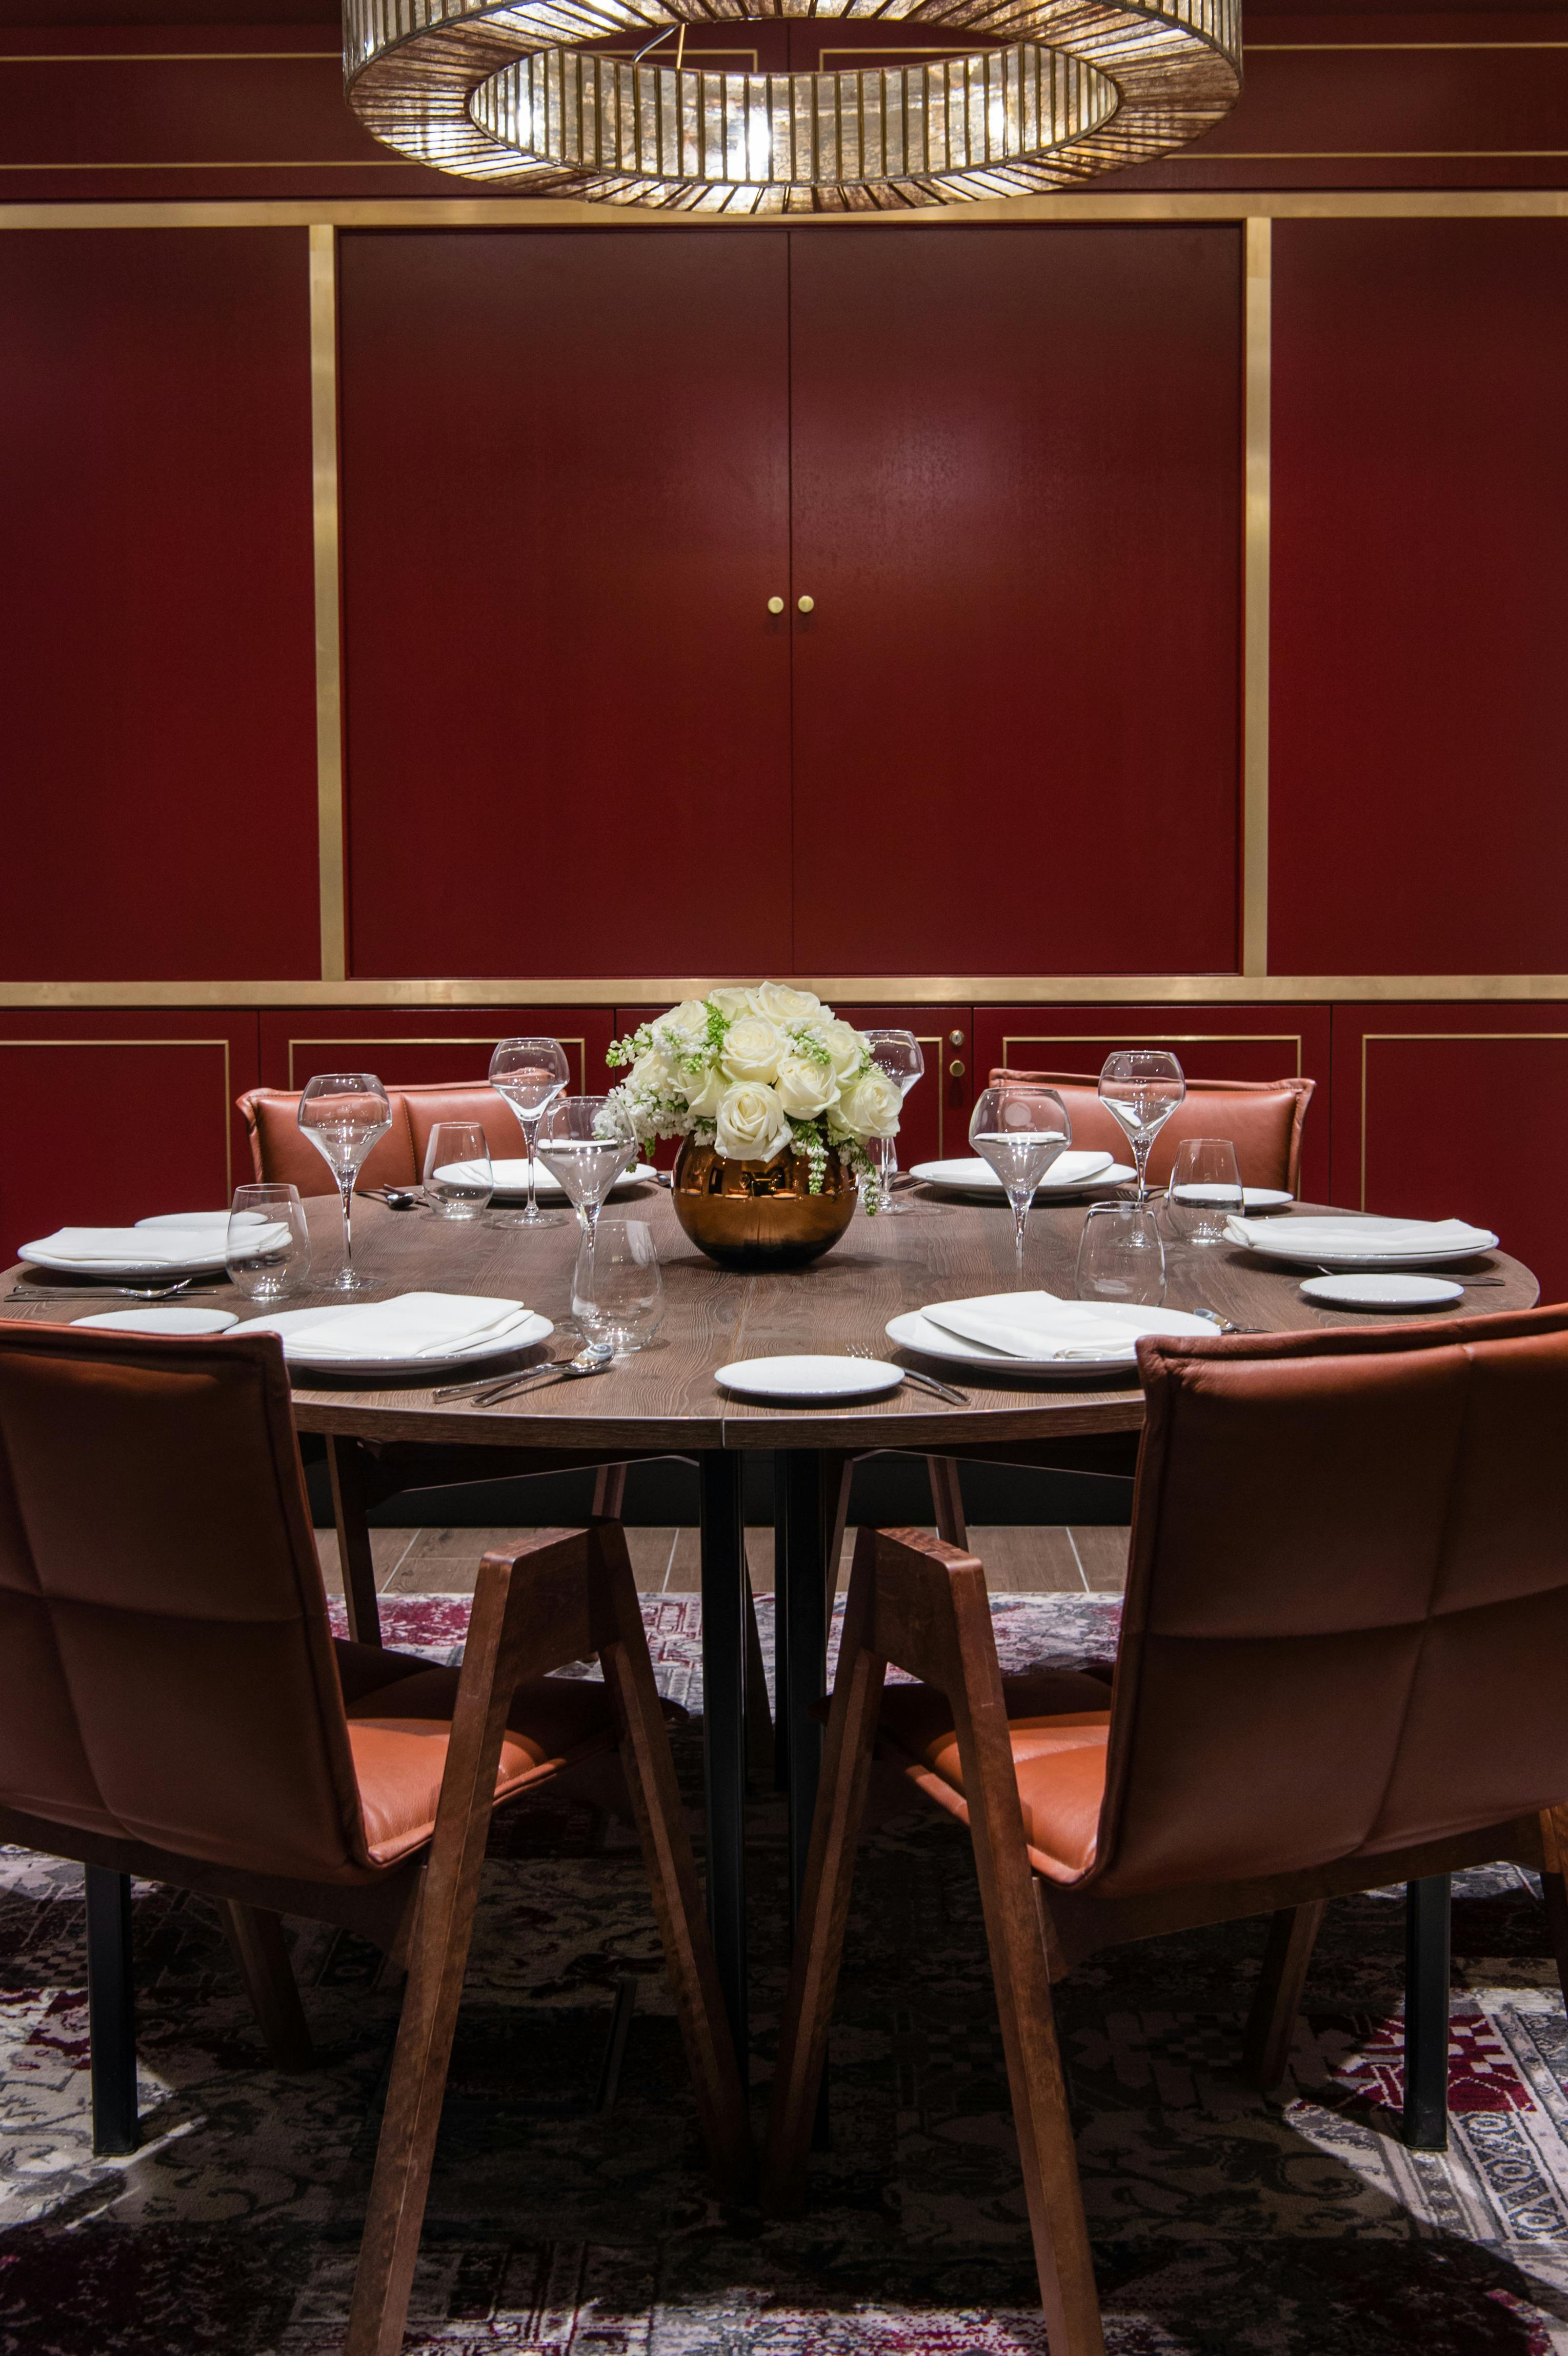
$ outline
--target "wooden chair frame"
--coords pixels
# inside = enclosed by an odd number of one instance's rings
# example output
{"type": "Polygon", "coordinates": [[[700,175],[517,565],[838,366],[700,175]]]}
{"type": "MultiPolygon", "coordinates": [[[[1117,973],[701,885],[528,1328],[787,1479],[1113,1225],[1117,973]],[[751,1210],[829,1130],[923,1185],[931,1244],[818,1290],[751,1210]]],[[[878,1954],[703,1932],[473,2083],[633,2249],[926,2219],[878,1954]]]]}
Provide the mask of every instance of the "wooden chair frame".
{"type": "Polygon", "coordinates": [[[1113,1901],[1036,1876],[1029,1862],[983,1568],[976,1559],[918,1532],[861,1529],[857,1546],[804,1893],[784,2013],[763,2167],[763,2206],[783,2213],[800,2207],[847,1923],[856,1849],[869,1783],[886,1666],[893,1662],[948,1697],[959,1749],[964,1794],[889,1746],[907,1778],[940,1806],[969,1823],[1051,2356],[1103,2356],[1104,2342],[1051,1994],[1052,1982],[1095,1948],[1166,1931],[1271,1912],[1277,1916],[1248,2041],[1255,2063],[1281,2071],[1317,1926],[1327,1897],[1403,1880],[1412,1884],[1503,1856],[1542,1869],[1558,1964],[1568,1997],[1568,1947],[1558,1928],[1568,1921],[1568,1811],[1560,1808],[1418,1848],[1256,1882],[1184,1887],[1113,1901]]]}

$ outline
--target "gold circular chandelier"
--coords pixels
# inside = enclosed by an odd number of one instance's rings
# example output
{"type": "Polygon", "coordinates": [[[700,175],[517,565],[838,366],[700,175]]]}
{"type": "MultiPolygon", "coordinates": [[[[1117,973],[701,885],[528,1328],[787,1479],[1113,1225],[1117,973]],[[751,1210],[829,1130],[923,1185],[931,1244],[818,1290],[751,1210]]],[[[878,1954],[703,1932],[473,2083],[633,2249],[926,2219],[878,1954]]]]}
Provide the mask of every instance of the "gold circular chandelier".
{"type": "Polygon", "coordinates": [[[462,177],[545,196],[734,214],[898,209],[1072,187],[1099,174],[1156,160],[1220,122],[1240,93],[1240,0],[1163,0],[1130,6],[1115,0],[901,0],[869,9],[861,0],[754,0],[732,12],[720,0],[345,0],[345,70],[350,107],[379,140],[411,159],[462,177]],[[931,62],[827,72],[711,72],[684,64],[686,28],[808,18],[979,37],[987,46],[931,62]],[[649,50],[676,35],[675,63],[630,61],[581,45],[631,33],[649,50]]]}

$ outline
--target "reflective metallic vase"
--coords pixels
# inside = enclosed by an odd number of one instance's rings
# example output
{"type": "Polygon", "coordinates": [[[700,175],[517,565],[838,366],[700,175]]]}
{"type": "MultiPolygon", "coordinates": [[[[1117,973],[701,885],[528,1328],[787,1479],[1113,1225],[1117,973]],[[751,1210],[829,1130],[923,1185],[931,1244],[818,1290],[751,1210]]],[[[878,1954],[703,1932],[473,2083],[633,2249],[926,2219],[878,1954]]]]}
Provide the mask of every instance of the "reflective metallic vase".
{"type": "Polygon", "coordinates": [[[721,1268],[766,1272],[805,1265],[831,1248],[848,1228],[857,1205],[855,1179],[833,1151],[828,1154],[819,1194],[809,1193],[810,1163],[806,1157],[786,1150],[771,1162],[725,1160],[714,1146],[686,1140],[674,1172],[673,1202],[677,1219],[688,1237],[721,1268]]]}

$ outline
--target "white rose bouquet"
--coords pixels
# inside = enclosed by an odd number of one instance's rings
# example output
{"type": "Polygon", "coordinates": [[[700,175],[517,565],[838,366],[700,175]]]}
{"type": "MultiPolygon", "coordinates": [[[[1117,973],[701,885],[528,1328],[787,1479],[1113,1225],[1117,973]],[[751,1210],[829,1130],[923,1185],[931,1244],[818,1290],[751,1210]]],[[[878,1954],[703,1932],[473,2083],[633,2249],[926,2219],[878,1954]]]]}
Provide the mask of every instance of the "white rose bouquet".
{"type": "Polygon", "coordinates": [[[901,1091],[875,1064],[866,1039],[809,992],[766,981],[756,988],[720,987],[702,999],[688,1000],[610,1047],[607,1062],[631,1070],[613,1092],[643,1140],[693,1137],[729,1160],[772,1162],[787,1148],[807,1158],[810,1193],[820,1193],[830,1151],[866,1183],[868,1208],[875,1208],[877,1178],[868,1142],[897,1133],[901,1091]]]}

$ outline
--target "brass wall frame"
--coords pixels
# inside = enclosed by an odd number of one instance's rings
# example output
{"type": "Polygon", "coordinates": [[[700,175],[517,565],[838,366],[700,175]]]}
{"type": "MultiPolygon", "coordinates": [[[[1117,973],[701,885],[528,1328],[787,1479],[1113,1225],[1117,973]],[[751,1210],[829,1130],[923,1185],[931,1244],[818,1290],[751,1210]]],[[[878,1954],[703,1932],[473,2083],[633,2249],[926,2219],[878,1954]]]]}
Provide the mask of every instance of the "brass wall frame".
{"type": "MultiPolygon", "coordinates": [[[[295,1049],[309,1046],[344,1047],[354,1046],[472,1044],[495,1049],[504,1033],[480,1037],[452,1034],[418,1035],[381,1034],[370,1038],[337,1035],[328,1038],[290,1036],[287,1041],[288,1057],[288,1087],[299,1085],[295,1071],[295,1049]]],[[[579,1069],[582,1083],[581,1093],[586,1093],[586,1039],[581,1035],[560,1034],[560,1043],[564,1046],[575,1045],[579,1051],[579,1069]]]]}
{"type": "Polygon", "coordinates": [[[0,1036],[0,1053],[12,1048],[197,1047],[216,1047],[221,1050],[223,1060],[223,1080],[221,1115],[224,1144],[226,1194],[233,1196],[233,1142],[232,1123],[231,1044],[228,1037],[190,1039],[160,1037],[147,1038],[56,1038],[37,1039],[0,1036]]]}
{"type": "Polygon", "coordinates": [[[1280,1044],[1295,1048],[1295,1076],[1302,1076],[1304,1041],[1301,1033],[1185,1033],[1170,1030],[1136,1033],[1121,1032],[1098,1033],[1003,1034],[1003,1065],[1011,1068],[1010,1049],[1016,1046],[1102,1045],[1109,1048],[1140,1044],[1280,1044]]]}
{"type": "MultiPolygon", "coordinates": [[[[1231,1003],[1568,1000],[1568,975],[1275,976],[1267,971],[1268,664],[1271,222],[1275,220],[1568,219],[1568,190],[1114,192],[1099,188],[901,212],[791,217],[792,231],[871,221],[883,230],[981,226],[997,221],[1238,223],[1244,231],[1243,618],[1241,972],[1220,975],[799,977],[827,996],[909,1003],[1231,1003]]],[[[321,980],[0,982],[0,1007],[579,1004],[677,1001],[714,977],[350,980],[347,977],[341,655],[336,235],[340,228],[568,226],[659,235],[723,226],[735,235],[782,225],[539,198],[535,198],[0,204],[0,230],[303,227],[309,238],[321,980]]],[[[1568,46],[1478,43],[1477,47],[1568,46]]]]}
{"type": "Polygon", "coordinates": [[[1431,1041],[1438,1043],[1473,1041],[1499,1043],[1523,1040],[1568,1041],[1568,1032],[1505,1032],[1456,1031],[1389,1033],[1369,1033],[1362,1035],[1360,1065],[1359,1166],[1359,1208],[1366,1210],[1369,1063],[1368,1052],[1371,1044],[1431,1041]]]}

